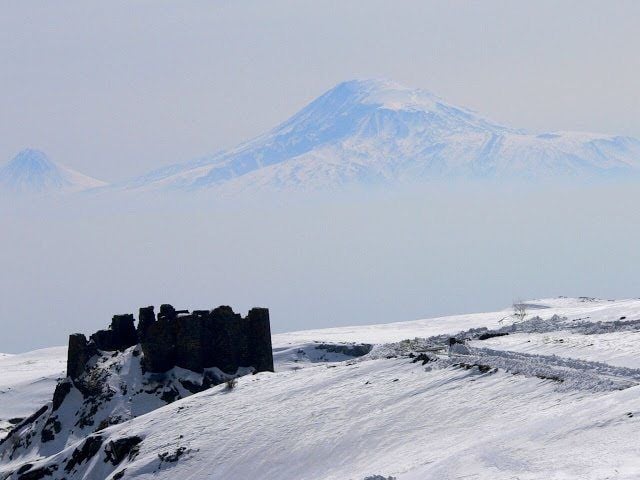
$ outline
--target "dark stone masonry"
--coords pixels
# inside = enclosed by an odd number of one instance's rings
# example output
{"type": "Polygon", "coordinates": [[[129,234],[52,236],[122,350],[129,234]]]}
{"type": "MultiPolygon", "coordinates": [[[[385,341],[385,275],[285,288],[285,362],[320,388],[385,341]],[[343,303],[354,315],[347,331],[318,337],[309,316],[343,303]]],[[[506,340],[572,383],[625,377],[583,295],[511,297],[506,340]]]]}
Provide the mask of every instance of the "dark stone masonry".
{"type": "Polygon", "coordinates": [[[140,308],[137,329],[132,314],[114,315],[109,329],[97,331],[87,339],[82,333],[70,334],[67,365],[67,376],[76,379],[84,373],[88,360],[100,351],[122,351],[139,343],[143,354],[142,365],[146,372],[162,373],[176,366],[201,373],[206,368],[216,367],[228,374],[234,374],[239,367],[252,367],[257,371],[274,371],[271,341],[269,311],[265,308],[252,308],[246,317],[237,314],[228,306],[221,306],[212,310],[196,310],[190,313],[186,310],[176,310],[172,305],[164,304],[160,308],[156,318],[153,306],[140,308]]]}

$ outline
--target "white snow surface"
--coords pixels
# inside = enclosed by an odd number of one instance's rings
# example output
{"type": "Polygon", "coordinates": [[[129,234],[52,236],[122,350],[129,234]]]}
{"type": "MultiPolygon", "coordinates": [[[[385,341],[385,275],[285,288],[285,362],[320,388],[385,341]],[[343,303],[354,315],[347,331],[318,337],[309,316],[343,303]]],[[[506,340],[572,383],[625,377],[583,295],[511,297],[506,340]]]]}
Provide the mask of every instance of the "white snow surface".
{"type": "Polygon", "coordinates": [[[8,429],[11,425],[8,420],[27,417],[50,400],[58,379],[66,376],[66,347],[53,347],[15,355],[0,354],[0,439],[8,429]]]}
{"type": "MultiPolygon", "coordinates": [[[[105,460],[104,449],[67,473],[62,466],[84,439],[48,456],[0,457],[0,477],[19,478],[16,469],[28,462],[37,467],[57,465],[50,478],[85,479],[119,478],[154,479],[337,479],[394,478],[399,480],[452,479],[636,479],[640,470],[640,355],[640,299],[611,301],[587,298],[560,298],[529,301],[523,322],[515,318],[512,309],[381,325],[345,327],[273,335],[276,372],[241,377],[233,390],[219,385],[101,431],[104,443],[136,435],[142,438],[138,453],[115,466],[105,460]],[[358,358],[328,353],[316,346],[340,343],[375,343],[372,353],[358,358]],[[447,349],[441,341],[449,336],[468,339],[464,348],[447,349]],[[483,326],[509,335],[479,340],[483,326]],[[432,360],[424,364],[406,355],[424,351],[432,360]],[[176,462],[165,460],[177,453],[176,462]]],[[[11,382],[1,368],[0,382],[11,382]]]]}

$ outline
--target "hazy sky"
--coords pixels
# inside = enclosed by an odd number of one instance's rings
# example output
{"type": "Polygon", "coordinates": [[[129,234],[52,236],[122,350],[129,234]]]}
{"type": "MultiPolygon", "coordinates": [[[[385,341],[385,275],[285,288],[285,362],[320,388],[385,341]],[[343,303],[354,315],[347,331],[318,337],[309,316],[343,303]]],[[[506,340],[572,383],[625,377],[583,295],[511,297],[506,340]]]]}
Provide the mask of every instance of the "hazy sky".
{"type": "MultiPolygon", "coordinates": [[[[156,168],[227,148],[275,125],[340,81],[357,77],[385,77],[436,92],[451,102],[471,107],[499,122],[536,131],[591,130],[640,136],[640,2],[636,1],[322,1],[111,1],[106,3],[3,1],[0,30],[0,163],[27,146],[43,149],[55,160],[102,179],[116,181],[156,168]]],[[[425,192],[390,192],[325,199],[278,197],[267,202],[222,204],[216,198],[164,198],[150,204],[109,197],[29,204],[0,202],[0,352],[63,344],[71,331],[91,332],[107,325],[113,313],[135,312],[140,306],[170,302],[181,308],[209,308],[228,303],[243,312],[258,304],[271,308],[274,331],[417,319],[424,316],[504,308],[517,298],[564,295],[632,298],[639,295],[640,225],[637,184],[579,187],[429,186],[425,192]]]]}
{"type": "Polygon", "coordinates": [[[141,306],[171,303],[180,308],[203,309],[228,304],[244,314],[253,306],[269,306],[274,332],[357,324],[386,323],[446,314],[507,309],[513,300],[565,295],[628,298],[640,295],[640,249],[640,209],[627,207],[640,203],[638,184],[572,188],[515,188],[480,185],[436,187],[431,183],[424,192],[398,191],[353,196],[347,193],[326,199],[277,196],[268,200],[223,202],[199,197],[165,198],[148,205],[112,198],[89,198],[77,203],[23,206],[0,205],[3,231],[0,237],[0,327],[0,352],[15,352],[66,343],[69,332],[90,333],[109,324],[112,314],[134,312],[141,306]]]}
{"type": "Polygon", "coordinates": [[[28,146],[44,149],[53,159],[108,181],[120,180],[154,168],[227,148],[275,125],[339,81],[356,77],[385,77],[434,91],[454,103],[465,105],[508,125],[536,130],[591,130],[640,136],[640,2],[630,1],[384,1],[264,1],[191,1],[29,2],[3,1],[0,26],[0,162],[8,161],[18,150],[28,146]]]}

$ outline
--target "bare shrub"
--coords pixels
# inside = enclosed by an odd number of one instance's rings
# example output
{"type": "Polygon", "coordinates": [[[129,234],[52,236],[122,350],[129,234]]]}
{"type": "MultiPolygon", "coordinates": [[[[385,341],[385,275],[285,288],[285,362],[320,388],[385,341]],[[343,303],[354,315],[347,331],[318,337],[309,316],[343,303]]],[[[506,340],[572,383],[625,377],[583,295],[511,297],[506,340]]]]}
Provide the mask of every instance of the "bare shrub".
{"type": "Polygon", "coordinates": [[[519,322],[523,321],[527,314],[527,305],[520,300],[518,300],[513,302],[513,315],[517,318],[519,322]]]}

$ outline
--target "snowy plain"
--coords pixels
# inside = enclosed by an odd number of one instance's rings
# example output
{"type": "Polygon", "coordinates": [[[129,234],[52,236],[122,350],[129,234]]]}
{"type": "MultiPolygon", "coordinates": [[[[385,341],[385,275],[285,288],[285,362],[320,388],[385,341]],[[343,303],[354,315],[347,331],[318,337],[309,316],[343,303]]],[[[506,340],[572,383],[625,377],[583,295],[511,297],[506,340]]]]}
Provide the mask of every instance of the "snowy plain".
{"type": "MultiPolygon", "coordinates": [[[[524,322],[517,322],[510,307],[500,311],[370,326],[344,327],[273,335],[276,372],[241,377],[232,391],[222,385],[197,393],[100,432],[108,440],[134,436],[143,438],[137,455],[113,467],[101,452],[68,474],[60,470],[50,478],[225,479],[337,479],[394,478],[400,480],[437,479],[635,479],[640,471],[640,446],[635,440],[640,432],[640,325],[640,299],[614,301],[585,298],[555,298],[530,301],[524,322]],[[370,354],[356,358],[339,354],[327,355],[323,344],[375,344],[370,354]],[[447,349],[439,341],[450,336],[467,341],[447,349]],[[480,340],[484,327],[506,335],[480,340]],[[430,360],[417,362],[416,352],[426,352],[430,360]],[[177,454],[177,461],[165,461],[177,454]]],[[[36,378],[56,376],[65,355],[63,347],[28,354],[43,359],[34,363],[17,362],[10,376],[3,367],[0,377],[4,390],[12,383],[32,379],[23,390],[33,406],[42,399],[42,391],[31,389],[36,378]],[[25,378],[18,373],[26,367],[25,378]]],[[[26,462],[47,466],[62,462],[83,442],[78,441],[47,457],[33,455],[14,459],[0,458],[0,478],[21,478],[13,471],[26,462]]],[[[17,397],[3,402],[2,412],[17,397]]],[[[5,356],[0,362],[8,362],[16,356],[5,356]]]]}
{"type": "Polygon", "coordinates": [[[0,439],[11,425],[10,419],[24,418],[31,414],[44,404],[51,400],[51,396],[58,379],[66,376],[66,347],[53,347],[15,355],[0,354],[0,439]]]}

